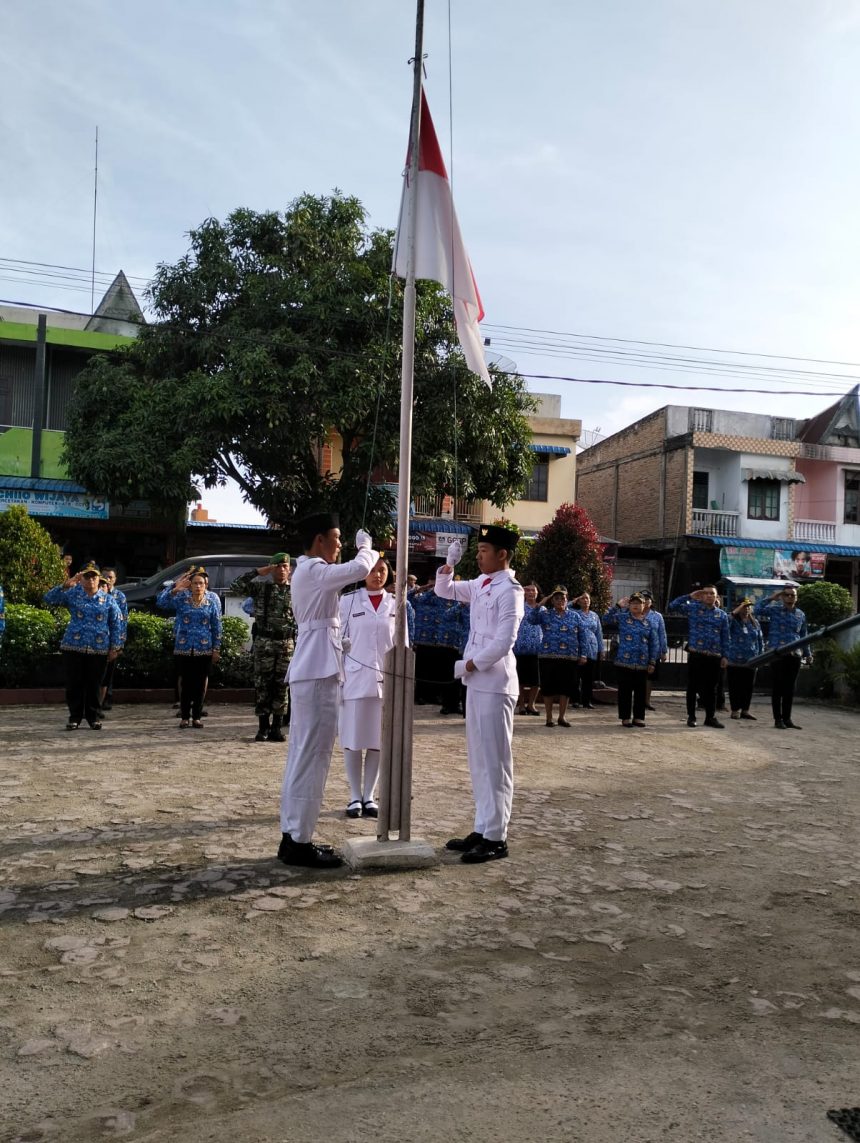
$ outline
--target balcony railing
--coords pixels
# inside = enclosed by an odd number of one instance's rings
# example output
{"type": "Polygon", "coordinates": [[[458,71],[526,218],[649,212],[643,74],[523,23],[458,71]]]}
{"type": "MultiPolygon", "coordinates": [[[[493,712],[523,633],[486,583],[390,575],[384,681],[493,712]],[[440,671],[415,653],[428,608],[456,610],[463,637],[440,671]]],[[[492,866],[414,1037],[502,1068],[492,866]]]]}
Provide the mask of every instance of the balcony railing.
{"type": "Polygon", "coordinates": [[[831,544],[837,542],[837,525],[833,522],[810,520],[794,520],[794,539],[808,541],[816,541],[831,544]]]}
{"type": "Polygon", "coordinates": [[[421,516],[441,517],[445,516],[468,523],[481,523],[482,501],[475,499],[459,498],[455,499],[441,494],[435,496],[423,496],[417,495],[413,498],[414,515],[421,516]]]}
{"type": "Polygon", "coordinates": [[[706,535],[717,535],[733,537],[738,536],[738,523],[739,513],[730,511],[697,509],[693,508],[692,513],[692,533],[706,535]]]}

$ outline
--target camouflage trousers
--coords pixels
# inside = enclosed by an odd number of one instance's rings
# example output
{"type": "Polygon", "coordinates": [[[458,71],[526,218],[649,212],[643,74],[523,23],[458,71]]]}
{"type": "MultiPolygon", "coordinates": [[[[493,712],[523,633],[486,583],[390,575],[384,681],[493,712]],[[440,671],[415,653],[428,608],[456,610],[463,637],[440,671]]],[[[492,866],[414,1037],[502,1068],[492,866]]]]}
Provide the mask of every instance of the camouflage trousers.
{"type": "Polygon", "coordinates": [[[255,689],[255,712],[258,716],[265,715],[283,716],[285,712],[287,685],[285,679],[290,660],[292,645],[291,641],[276,640],[257,637],[253,645],[254,685],[255,689]]]}

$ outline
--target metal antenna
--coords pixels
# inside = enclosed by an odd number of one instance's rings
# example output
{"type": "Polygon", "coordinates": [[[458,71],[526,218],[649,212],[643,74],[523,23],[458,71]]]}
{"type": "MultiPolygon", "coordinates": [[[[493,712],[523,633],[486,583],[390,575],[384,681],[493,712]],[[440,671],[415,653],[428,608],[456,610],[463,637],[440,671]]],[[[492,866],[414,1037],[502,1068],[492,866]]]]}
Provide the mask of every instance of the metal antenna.
{"type": "Polygon", "coordinates": [[[95,141],[94,195],[93,208],[92,245],[91,286],[91,314],[94,310],[95,270],[96,246],[97,195],[98,189],[98,127],[96,125],[95,141]]]}

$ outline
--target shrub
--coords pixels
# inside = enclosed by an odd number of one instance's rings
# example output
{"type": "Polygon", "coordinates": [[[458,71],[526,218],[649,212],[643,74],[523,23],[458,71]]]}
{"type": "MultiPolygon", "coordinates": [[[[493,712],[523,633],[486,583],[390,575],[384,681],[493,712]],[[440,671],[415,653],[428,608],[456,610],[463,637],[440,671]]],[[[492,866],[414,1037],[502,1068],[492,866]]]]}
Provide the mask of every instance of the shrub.
{"type": "Polygon", "coordinates": [[[150,613],[131,611],[128,620],[126,644],[117,664],[117,685],[133,685],[170,686],[173,678],[172,654],[173,642],[173,621],[150,613]]]}
{"type": "MultiPolygon", "coordinates": [[[[523,577],[528,561],[533,541],[522,537],[520,527],[502,517],[494,519],[491,523],[513,531],[519,536],[513,556],[510,562],[512,568],[517,574],[517,578],[522,582],[526,582],[523,577]]],[[[456,569],[456,574],[461,576],[465,580],[476,578],[479,574],[477,562],[477,548],[478,538],[477,534],[472,537],[462,558],[456,569]]]]}
{"type": "Polygon", "coordinates": [[[39,605],[45,592],[65,579],[64,569],[58,548],[47,531],[20,505],[12,505],[0,515],[0,579],[8,602],[39,605]]]}
{"type": "Polygon", "coordinates": [[[810,631],[828,625],[853,614],[853,600],[850,592],[840,585],[824,581],[819,581],[814,583],[801,585],[798,590],[798,606],[804,611],[810,631]]]}
{"type": "Polygon", "coordinates": [[[248,638],[248,627],[244,620],[237,616],[224,616],[222,622],[221,656],[218,663],[213,666],[209,685],[222,686],[241,686],[245,687],[253,685],[253,656],[243,648],[248,638]]]}
{"type": "Polygon", "coordinates": [[[827,699],[832,699],[835,694],[837,680],[841,676],[840,655],[840,649],[834,639],[828,638],[810,646],[814,656],[813,662],[809,670],[809,692],[816,697],[827,699]]]}
{"type": "Polygon", "coordinates": [[[840,669],[839,674],[847,686],[854,700],[860,702],[860,643],[856,643],[848,650],[837,648],[837,656],[840,669]]]}
{"type": "Polygon", "coordinates": [[[0,652],[0,676],[5,686],[38,685],[43,684],[48,662],[57,651],[60,634],[66,623],[60,619],[60,627],[54,613],[25,604],[8,604],[6,610],[6,631],[0,652]]]}

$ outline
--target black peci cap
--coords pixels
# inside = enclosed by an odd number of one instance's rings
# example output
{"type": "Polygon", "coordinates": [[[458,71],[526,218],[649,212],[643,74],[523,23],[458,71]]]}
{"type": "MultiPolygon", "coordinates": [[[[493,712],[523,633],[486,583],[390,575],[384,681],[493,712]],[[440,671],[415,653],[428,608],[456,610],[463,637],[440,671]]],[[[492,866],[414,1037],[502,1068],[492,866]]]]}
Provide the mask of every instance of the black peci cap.
{"type": "Polygon", "coordinates": [[[495,525],[480,525],[478,535],[478,542],[488,543],[496,547],[505,549],[512,554],[520,538],[517,532],[495,525]]]}

